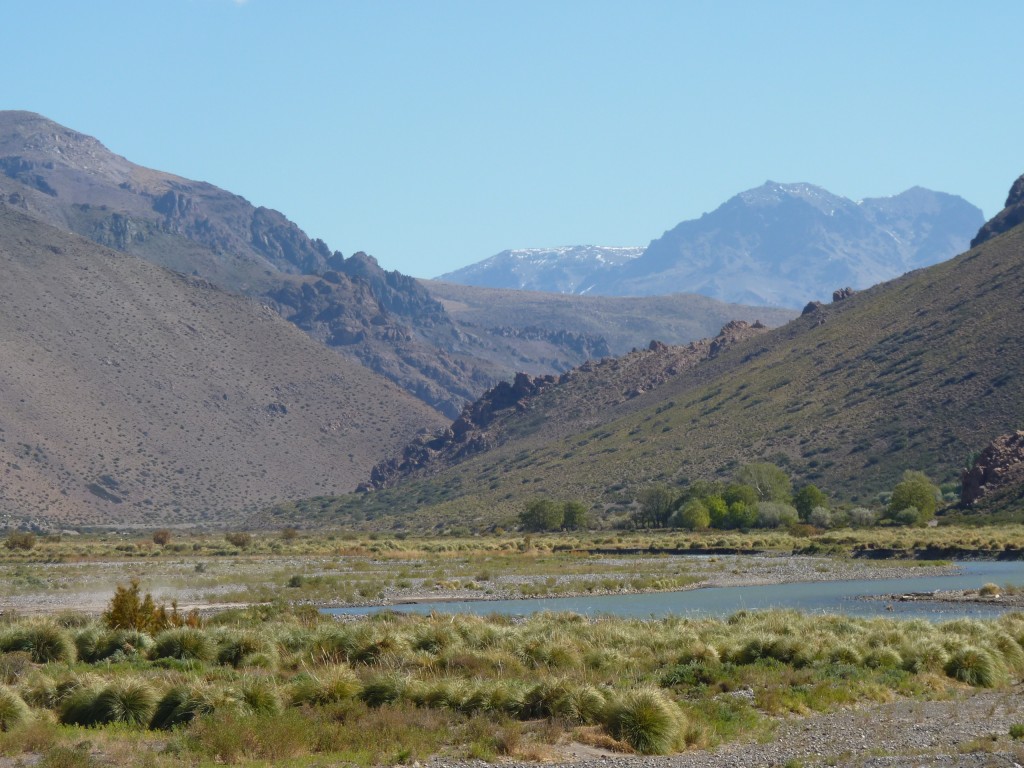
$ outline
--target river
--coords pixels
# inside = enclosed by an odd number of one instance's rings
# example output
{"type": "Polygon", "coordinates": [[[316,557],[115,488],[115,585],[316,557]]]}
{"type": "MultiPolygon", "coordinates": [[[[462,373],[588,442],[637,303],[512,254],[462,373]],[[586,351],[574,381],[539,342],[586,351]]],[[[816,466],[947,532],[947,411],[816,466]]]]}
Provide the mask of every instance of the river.
{"type": "Polygon", "coordinates": [[[999,584],[1024,584],[1024,561],[969,561],[957,563],[961,571],[954,575],[890,579],[804,582],[762,586],[711,587],[673,592],[506,600],[434,601],[376,607],[340,608],[324,609],[327,614],[363,615],[387,610],[415,613],[453,613],[526,615],[541,611],[566,611],[590,616],[611,615],[622,617],[645,618],[673,615],[722,617],[744,610],[784,608],[816,613],[836,613],[860,616],[919,617],[938,621],[967,616],[980,618],[996,616],[1008,609],[997,605],[970,603],[945,603],[934,601],[906,601],[864,600],[865,596],[953,590],[976,589],[988,582],[999,584]]]}

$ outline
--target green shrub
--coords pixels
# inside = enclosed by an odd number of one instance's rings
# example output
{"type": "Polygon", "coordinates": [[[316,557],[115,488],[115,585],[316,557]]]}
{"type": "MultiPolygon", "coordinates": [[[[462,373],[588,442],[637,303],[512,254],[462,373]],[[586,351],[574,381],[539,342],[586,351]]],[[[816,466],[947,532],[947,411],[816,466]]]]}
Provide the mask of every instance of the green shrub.
{"type": "Polygon", "coordinates": [[[211,661],[215,656],[215,646],[208,634],[199,629],[191,627],[180,627],[163,631],[155,638],[154,647],[152,653],[154,658],[170,658],[184,660],[211,661]]]}
{"type": "Polygon", "coordinates": [[[983,649],[968,646],[953,653],[945,668],[946,674],[951,677],[960,681],[976,687],[992,687],[997,683],[999,675],[998,665],[990,653],[983,649]]]}
{"type": "Polygon", "coordinates": [[[1017,723],[1010,726],[1009,730],[1009,734],[1012,739],[1019,740],[1024,739],[1024,723],[1017,723]]]}
{"type": "Polygon", "coordinates": [[[5,685],[0,685],[0,731],[8,731],[28,721],[31,716],[30,708],[15,690],[5,685]]]}
{"type": "Polygon", "coordinates": [[[666,754],[674,750],[681,738],[683,722],[682,715],[677,706],[656,689],[642,688],[627,693],[609,705],[606,712],[606,727],[613,737],[626,742],[638,752],[645,754],[666,754]]]}

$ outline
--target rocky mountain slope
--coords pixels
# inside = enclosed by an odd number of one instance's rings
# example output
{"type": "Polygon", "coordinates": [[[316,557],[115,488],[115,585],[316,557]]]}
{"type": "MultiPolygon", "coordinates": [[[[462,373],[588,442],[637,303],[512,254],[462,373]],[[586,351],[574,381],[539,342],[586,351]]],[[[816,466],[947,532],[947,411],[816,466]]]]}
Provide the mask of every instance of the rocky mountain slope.
{"type": "MultiPolygon", "coordinates": [[[[549,369],[544,359],[535,359],[502,339],[462,332],[415,279],[381,269],[375,260],[359,252],[348,259],[319,240],[312,239],[279,212],[250,204],[246,199],[211,185],[144,168],[110,152],[97,140],[28,112],[0,112],[0,201],[58,229],[73,231],[98,243],[133,254],[179,272],[205,278],[226,289],[257,298],[290,319],[315,338],[387,377],[452,419],[458,415],[464,403],[518,368],[549,369]]],[[[553,339],[540,350],[541,358],[564,359],[569,366],[587,359],[553,339]]]]}
{"type": "Polygon", "coordinates": [[[440,425],[440,415],[386,380],[315,342],[260,302],[230,294],[202,278],[187,277],[53,228],[2,202],[0,218],[0,387],[5,403],[0,412],[0,526],[158,525],[237,521],[244,515],[280,499],[351,491],[381,457],[401,449],[423,425],[440,425]]]}
{"type": "Polygon", "coordinates": [[[969,458],[995,437],[1019,428],[1024,400],[1024,348],[1018,343],[1016,321],[1024,288],[1024,226],[1016,226],[953,259],[817,307],[782,327],[736,343],[724,353],[681,371],[653,389],[627,401],[628,409],[612,404],[598,411],[598,420],[579,419],[572,434],[554,435],[533,428],[528,409],[503,427],[518,436],[428,478],[407,480],[392,489],[341,499],[330,508],[336,516],[364,518],[403,514],[400,525],[447,519],[480,525],[513,519],[524,495],[583,499],[599,509],[631,497],[648,483],[728,476],[739,463],[762,459],[782,465],[798,481],[812,481],[850,503],[871,504],[908,469],[922,469],[938,481],[955,485],[969,458]]]}
{"type": "Polygon", "coordinates": [[[607,261],[587,271],[568,248],[565,252],[509,251],[443,277],[448,281],[504,288],[511,284],[535,290],[585,292],[592,295],[645,296],[684,292],[698,293],[729,302],[797,308],[811,300],[827,298],[836,287],[866,288],[914,269],[940,262],[966,249],[972,236],[984,222],[981,211],[958,197],[915,187],[893,197],[868,199],[858,203],[809,184],[780,184],[771,181],[735,196],[714,211],[694,220],[684,221],[651,242],[641,255],[613,264],[607,261]]]}
{"type": "Polygon", "coordinates": [[[557,377],[550,375],[532,378],[525,374],[518,374],[512,383],[502,382],[465,408],[459,418],[448,427],[432,434],[418,436],[398,457],[381,462],[373,470],[369,486],[378,489],[395,485],[411,477],[435,474],[474,455],[492,450],[508,441],[531,435],[535,439],[551,440],[600,423],[610,411],[629,412],[629,402],[703,361],[712,359],[740,341],[768,331],[763,324],[732,320],[713,338],[692,342],[685,346],[671,346],[653,340],[645,350],[635,350],[624,356],[588,362],[557,377]]]}
{"type": "Polygon", "coordinates": [[[439,281],[475,286],[586,295],[592,290],[595,282],[643,253],[643,247],[612,247],[584,245],[545,249],[516,249],[503,251],[481,262],[438,276],[439,281]]]}
{"type": "MultiPolygon", "coordinates": [[[[205,278],[226,289],[258,299],[296,324],[312,337],[398,384],[450,419],[457,417],[465,403],[517,370],[535,374],[561,372],[588,359],[609,354],[602,332],[583,332],[533,319],[527,323],[479,324],[458,322],[416,279],[382,269],[372,257],[360,252],[348,258],[311,238],[279,212],[250,204],[247,200],[212,185],[141,167],[109,151],[97,140],[29,112],[0,112],[0,201],[46,223],[185,274],[205,278]]],[[[645,344],[652,336],[633,334],[632,344],[645,344]]]]}

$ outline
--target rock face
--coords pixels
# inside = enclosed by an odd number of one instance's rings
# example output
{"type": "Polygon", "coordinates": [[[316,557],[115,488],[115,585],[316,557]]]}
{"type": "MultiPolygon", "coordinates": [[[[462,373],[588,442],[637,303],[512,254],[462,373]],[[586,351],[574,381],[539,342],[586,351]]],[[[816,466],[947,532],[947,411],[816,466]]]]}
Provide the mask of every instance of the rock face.
{"type": "Polygon", "coordinates": [[[981,227],[976,236],[971,242],[971,247],[977,246],[998,235],[1024,223],[1024,175],[1022,175],[1012,185],[1003,210],[981,227]]]}
{"type": "Polygon", "coordinates": [[[961,506],[971,507],[1019,486],[1024,485],[1024,431],[1018,431],[999,437],[992,441],[975,460],[973,466],[962,474],[961,506]]]}

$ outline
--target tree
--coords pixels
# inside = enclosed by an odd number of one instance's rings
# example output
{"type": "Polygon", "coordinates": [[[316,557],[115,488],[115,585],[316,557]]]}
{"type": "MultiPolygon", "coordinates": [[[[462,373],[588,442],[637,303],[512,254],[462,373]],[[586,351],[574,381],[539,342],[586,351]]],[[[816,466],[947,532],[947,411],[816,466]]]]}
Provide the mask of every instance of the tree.
{"type": "Polygon", "coordinates": [[[808,483],[799,490],[794,497],[793,502],[801,520],[805,521],[809,520],[812,511],[818,507],[829,509],[829,501],[827,495],[812,484],[808,483]]]}
{"type": "Polygon", "coordinates": [[[735,503],[742,503],[753,508],[758,503],[759,497],[754,488],[748,485],[737,483],[731,483],[726,488],[723,494],[723,498],[727,505],[731,506],[735,503]]]}
{"type": "Polygon", "coordinates": [[[917,513],[914,519],[916,525],[924,525],[933,518],[942,492],[924,473],[919,471],[908,470],[903,473],[901,481],[894,487],[886,512],[886,516],[899,522],[911,520],[908,514],[903,515],[899,514],[911,508],[916,509],[917,513]]]}
{"type": "Polygon", "coordinates": [[[724,498],[720,495],[711,495],[702,500],[709,513],[709,524],[711,528],[723,529],[727,527],[728,516],[729,512],[728,505],[724,498]]]}
{"type": "Polygon", "coordinates": [[[711,516],[707,507],[701,500],[691,499],[672,515],[671,520],[674,526],[692,530],[704,530],[711,526],[711,516]]]}
{"type": "Polygon", "coordinates": [[[737,501],[730,504],[728,510],[728,515],[726,519],[726,527],[733,529],[748,529],[756,526],[757,522],[757,509],[756,505],[751,506],[741,501],[737,501]]]}
{"type": "Polygon", "coordinates": [[[759,501],[779,502],[788,504],[792,498],[792,485],[789,476],[780,468],[773,464],[765,462],[746,464],[737,472],[734,478],[737,482],[751,486],[757,494],[759,501]]]}
{"type": "Polygon", "coordinates": [[[665,485],[657,485],[646,488],[637,497],[641,507],[639,516],[634,516],[638,524],[642,527],[665,527],[672,513],[675,500],[675,493],[665,485]]]}
{"type": "Polygon", "coordinates": [[[582,530],[587,528],[587,507],[582,503],[578,501],[566,501],[563,505],[561,526],[566,530],[582,530]]]}
{"type": "Polygon", "coordinates": [[[799,518],[795,508],[787,504],[775,502],[760,502],[757,507],[757,526],[765,528],[775,528],[788,526],[797,522],[799,518]]]}
{"type": "Polygon", "coordinates": [[[535,499],[528,502],[526,507],[520,514],[519,518],[520,524],[525,531],[538,532],[558,530],[562,527],[564,515],[563,506],[549,499],[535,499]]]}

